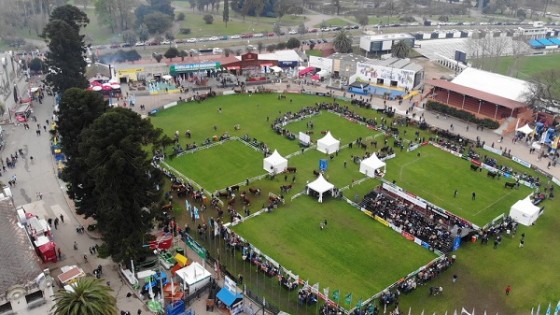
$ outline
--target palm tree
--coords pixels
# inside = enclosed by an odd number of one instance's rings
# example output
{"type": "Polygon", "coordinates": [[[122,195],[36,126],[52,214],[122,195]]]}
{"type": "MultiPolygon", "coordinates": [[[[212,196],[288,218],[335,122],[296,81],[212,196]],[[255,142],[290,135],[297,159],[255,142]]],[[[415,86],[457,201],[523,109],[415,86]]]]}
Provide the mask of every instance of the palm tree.
{"type": "Polygon", "coordinates": [[[80,278],[73,286],[72,284],[73,291],[61,290],[55,293],[55,304],[53,307],[54,315],[117,315],[116,298],[111,294],[114,291],[108,286],[102,283],[102,280],[91,277],[80,278]]]}
{"type": "Polygon", "coordinates": [[[396,43],[392,46],[391,51],[393,57],[402,58],[407,58],[410,52],[410,47],[408,43],[402,40],[396,43]]]}
{"type": "Polygon", "coordinates": [[[341,30],[337,35],[334,40],[334,46],[337,52],[344,53],[351,53],[352,51],[352,39],[350,35],[345,30],[341,30]]]}

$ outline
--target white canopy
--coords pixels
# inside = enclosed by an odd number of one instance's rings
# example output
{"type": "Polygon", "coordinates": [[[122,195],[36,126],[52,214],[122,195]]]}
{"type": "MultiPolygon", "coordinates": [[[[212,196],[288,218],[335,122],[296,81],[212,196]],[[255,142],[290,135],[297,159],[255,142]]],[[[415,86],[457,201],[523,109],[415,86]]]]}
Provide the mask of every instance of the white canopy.
{"type": "Polygon", "coordinates": [[[274,72],[278,73],[279,72],[283,72],[283,69],[277,66],[271,66],[270,69],[271,70],[274,72]]]}
{"type": "Polygon", "coordinates": [[[173,77],[170,75],[164,75],[163,74],[162,79],[167,80],[171,80],[173,77]]]}
{"type": "Polygon", "coordinates": [[[370,157],[361,161],[360,164],[359,172],[369,177],[375,177],[375,171],[378,169],[382,168],[386,169],[386,163],[382,161],[374,154],[373,153],[370,157]]]}
{"type": "Polygon", "coordinates": [[[334,189],[334,185],[330,183],[324,178],[322,174],[320,174],[318,178],[314,181],[308,184],[307,185],[307,194],[309,194],[309,191],[312,190],[318,193],[319,193],[319,198],[318,200],[321,204],[323,193],[329,191],[333,192],[331,191],[334,189]]]}
{"type": "Polygon", "coordinates": [[[510,209],[510,217],[517,222],[526,226],[530,226],[537,220],[541,213],[541,209],[533,204],[529,197],[525,198],[525,199],[517,201],[510,209]]]}
{"type": "Polygon", "coordinates": [[[193,289],[194,292],[194,288],[198,288],[201,284],[205,284],[205,282],[209,282],[211,275],[203,266],[196,262],[193,262],[188,266],[176,271],[176,276],[180,279],[184,289],[189,288],[193,289]]]}
{"type": "Polygon", "coordinates": [[[517,129],[516,130],[516,131],[524,133],[526,135],[527,135],[533,132],[534,130],[528,125],[530,124],[528,124],[524,125],[524,126],[517,129]]]}
{"type": "Polygon", "coordinates": [[[267,172],[276,174],[282,172],[287,169],[288,165],[288,160],[283,157],[279,154],[277,150],[275,150],[271,155],[263,159],[263,167],[267,172]]]}
{"type": "Polygon", "coordinates": [[[334,138],[329,131],[325,136],[317,141],[317,150],[324,153],[329,154],[335,153],[335,152],[339,150],[340,146],[340,141],[334,138]]]}

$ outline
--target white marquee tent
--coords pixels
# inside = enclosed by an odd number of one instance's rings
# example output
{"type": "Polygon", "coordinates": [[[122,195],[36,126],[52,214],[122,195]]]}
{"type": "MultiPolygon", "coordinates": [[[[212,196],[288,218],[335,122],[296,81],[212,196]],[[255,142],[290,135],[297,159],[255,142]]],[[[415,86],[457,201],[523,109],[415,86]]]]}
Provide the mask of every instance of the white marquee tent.
{"type": "Polygon", "coordinates": [[[314,181],[308,184],[307,185],[307,194],[309,194],[310,190],[312,190],[318,193],[320,198],[318,200],[321,204],[322,202],[323,193],[330,191],[331,191],[331,195],[332,194],[334,187],[334,185],[330,183],[324,178],[322,174],[320,174],[318,178],[314,181]]]}
{"type": "Polygon", "coordinates": [[[527,135],[533,132],[534,130],[527,124],[522,127],[516,129],[516,131],[521,132],[526,135],[527,135]]]}
{"type": "Polygon", "coordinates": [[[317,141],[317,150],[324,153],[329,154],[335,153],[335,152],[339,150],[340,146],[340,141],[334,138],[329,131],[325,136],[317,141]]]}
{"type": "Polygon", "coordinates": [[[525,199],[517,201],[514,205],[511,206],[510,211],[510,217],[517,222],[526,226],[530,226],[537,220],[541,213],[541,209],[533,204],[529,197],[525,198],[525,199]]]}
{"type": "Polygon", "coordinates": [[[386,163],[382,161],[374,154],[373,153],[370,157],[361,161],[360,164],[359,172],[369,177],[375,177],[375,171],[378,169],[383,168],[385,172],[386,167],[386,163]]]}
{"type": "Polygon", "coordinates": [[[280,173],[287,169],[288,165],[288,160],[280,155],[277,151],[276,149],[271,155],[263,159],[263,169],[270,173],[276,173],[274,174],[280,173]]]}

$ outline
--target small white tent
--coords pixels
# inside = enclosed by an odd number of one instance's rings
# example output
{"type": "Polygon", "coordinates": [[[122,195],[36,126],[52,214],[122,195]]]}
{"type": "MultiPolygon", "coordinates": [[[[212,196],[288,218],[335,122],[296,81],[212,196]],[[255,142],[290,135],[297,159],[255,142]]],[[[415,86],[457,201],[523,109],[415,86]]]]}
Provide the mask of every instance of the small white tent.
{"type": "Polygon", "coordinates": [[[270,173],[276,173],[274,174],[280,173],[287,169],[288,165],[288,160],[283,157],[275,150],[271,155],[263,159],[263,169],[270,173]]]}
{"type": "Polygon", "coordinates": [[[196,262],[193,262],[188,266],[181,269],[177,270],[175,274],[179,279],[180,283],[184,290],[188,292],[189,295],[194,293],[205,285],[210,282],[211,274],[203,266],[196,262]]]}
{"type": "Polygon", "coordinates": [[[517,129],[516,130],[516,131],[521,132],[526,135],[527,135],[533,132],[533,129],[527,124],[525,125],[524,126],[517,129]]]}
{"type": "Polygon", "coordinates": [[[370,157],[361,161],[360,164],[359,172],[369,177],[375,177],[375,171],[378,169],[383,168],[385,172],[386,167],[386,163],[382,161],[374,154],[373,153],[370,157]]]}
{"type": "Polygon", "coordinates": [[[324,178],[322,174],[320,174],[318,178],[314,181],[308,184],[307,185],[307,194],[309,194],[310,190],[312,190],[318,193],[319,197],[318,201],[321,203],[322,201],[323,193],[330,191],[331,191],[331,195],[332,194],[334,187],[334,185],[330,183],[324,178]]]}
{"type": "Polygon", "coordinates": [[[530,226],[537,220],[541,213],[541,209],[533,204],[529,197],[525,198],[525,199],[517,201],[510,209],[510,217],[517,222],[526,226],[530,226]]]}
{"type": "Polygon", "coordinates": [[[340,141],[334,138],[329,131],[325,136],[317,141],[317,150],[324,153],[329,154],[335,153],[335,152],[339,150],[340,146],[340,141]]]}

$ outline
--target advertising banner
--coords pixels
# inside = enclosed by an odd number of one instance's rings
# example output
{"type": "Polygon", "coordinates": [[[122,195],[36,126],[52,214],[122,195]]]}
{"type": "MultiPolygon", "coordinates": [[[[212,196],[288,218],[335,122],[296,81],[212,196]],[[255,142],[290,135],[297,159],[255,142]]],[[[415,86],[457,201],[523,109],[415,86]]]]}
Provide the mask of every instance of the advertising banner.
{"type": "Polygon", "coordinates": [[[397,82],[397,86],[412,89],[414,84],[414,78],[415,72],[410,70],[399,69],[395,68],[369,64],[367,63],[357,63],[357,70],[356,74],[359,79],[365,82],[370,82],[373,84],[377,84],[377,80],[381,78],[384,82],[384,85],[389,85],[391,81],[397,82]]]}

